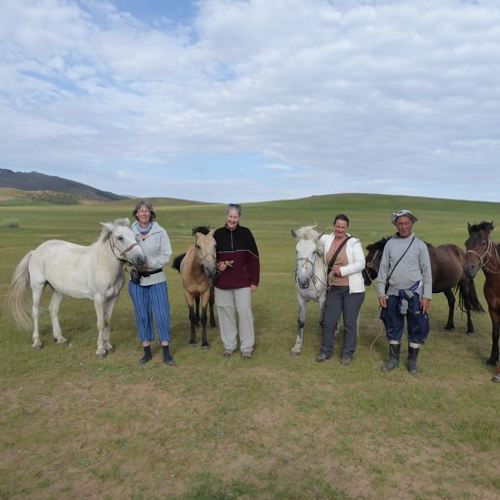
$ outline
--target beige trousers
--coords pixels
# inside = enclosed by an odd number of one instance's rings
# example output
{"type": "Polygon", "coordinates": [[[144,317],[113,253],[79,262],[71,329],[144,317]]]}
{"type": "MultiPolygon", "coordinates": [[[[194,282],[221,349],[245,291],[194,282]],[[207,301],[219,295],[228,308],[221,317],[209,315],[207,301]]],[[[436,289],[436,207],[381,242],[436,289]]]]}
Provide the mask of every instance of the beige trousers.
{"type": "Polygon", "coordinates": [[[251,306],[251,290],[249,287],[236,289],[220,289],[215,286],[215,301],[217,308],[221,339],[224,346],[225,350],[234,351],[237,349],[237,335],[239,326],[240,348],[241,352],[252,353],[255,341],[254,326],[254,321],[251,306]],[[238,316],[238,328],[236,320],[236,312],[238,316]]]}

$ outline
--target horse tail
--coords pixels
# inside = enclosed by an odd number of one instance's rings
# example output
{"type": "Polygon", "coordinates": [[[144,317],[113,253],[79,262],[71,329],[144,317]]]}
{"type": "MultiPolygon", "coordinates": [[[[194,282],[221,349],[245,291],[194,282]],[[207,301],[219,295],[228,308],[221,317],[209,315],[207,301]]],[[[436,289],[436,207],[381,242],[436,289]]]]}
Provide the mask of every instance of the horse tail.
{"type": "MultiPolygon", "coordinates": [[[[468,279],[468,291],[469,297],[470,311],[474,313],[484,313],[485,311],[482,305],[479,300],[476,289],[474,279],[468,279]]],[[[466,303],[463,290],[461,286],[457,285],[459,292],[459,306],[463,313],[466,309],[465,304],[466,303]]]]}
{"type": "Polygon", "coordinates": [[[28,267],[33,251],[29,251],[20,262],[16,268],[12,278],[11,283],[5,298],[5,306],[14,319],[18,327],[22,330],[30,330],[32,323],[29,313],[29,296],[28,294],[30,281],[30,277],[28,267]]]}
{"type": "Polygon", "coordinates": [[[173,268],[180,272],[180,269],[181,263],[184,258],[186,254],[187,253],[184,253],[174,258],[174,260],[172,264],[172,268],[173,268]]]}

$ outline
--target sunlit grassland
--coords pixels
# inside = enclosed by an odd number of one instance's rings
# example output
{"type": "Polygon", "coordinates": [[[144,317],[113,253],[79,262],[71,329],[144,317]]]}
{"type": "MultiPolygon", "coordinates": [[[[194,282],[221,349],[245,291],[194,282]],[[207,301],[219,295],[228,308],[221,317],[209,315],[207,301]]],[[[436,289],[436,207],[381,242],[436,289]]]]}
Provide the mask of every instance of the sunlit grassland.
{"type": "MultiPolygon", "coordinates": [[[[188,347],[189,325],[179,274],[168,265],[167,272],[172,318],[172,351],[179,365],[170,369],[162,365],[157,345],[152,363],[139,367],[140,352],[130,299],[124,288],[112,321],[112,341],[116,352],[103,361],[95,360],[96,338],[95,315],[92,302],[64,299],[59,318],[69,346],[55,345],[51,340],[47,293],[41,321],[43,351],[31,352],[30,332],[18,332],[7,315],[0,317],[0,368],[0,499],[237,499],[497,499],[500,493],[500,480],[495,466],[500,440],[496,425],[500,391],[484,364],[491,346],[491,323],[487,314],[474,316],[476,336],[466,337],[466,316],[456,311],[456,332],[443,332],[447,306],[443,294],[435,295],[431,307],[431,334],[420,356],[421,375],[412,378],[403,367],[388,375],[379,371],[387,350],[373,287],[368,288],[360,319],[359,347],[351,368],[340,367],[337,357],[322,365],[313,363],[321,338],[317,306],[313,303],[308,312],[303,353],[298,357],[289,356],[296,336],[297,309],[294,285],[294,243],[289,230],[316,223],[318,231],[330,231],[334,215],[342,211],[351,218],[350,231],[366,245],[393,233],[389,213],[406,207],[419,217],[415,232],[431,244],[454,243],[463,247],[469,222],[499,220],[500,204],[368,195],[337,195],[298,200],[243,205],[242,224],[252,228],[261,253],[262,281],[253,298],[257,343],[253,360],[223,359],[218,329],[208,333],[212,348],[208,353],[188,347]]],[[[14,269],[24,254],[47,239],[58,238],[89,246],[100,234],[100,223],[131,215],[135,200],[84,206],[28,206],[0,207],[0,220],[18,220],[18,228],[4,228],[0,248],[0,300],[5,294],[14,269]]],[[[152,199],[161,224],[168,230],[175,256],[192,244],[191,228],[200,225],[221,226],[226,206],[152,199]]],[[[476,283],[483,304],[482,277],[476,283]]]]}

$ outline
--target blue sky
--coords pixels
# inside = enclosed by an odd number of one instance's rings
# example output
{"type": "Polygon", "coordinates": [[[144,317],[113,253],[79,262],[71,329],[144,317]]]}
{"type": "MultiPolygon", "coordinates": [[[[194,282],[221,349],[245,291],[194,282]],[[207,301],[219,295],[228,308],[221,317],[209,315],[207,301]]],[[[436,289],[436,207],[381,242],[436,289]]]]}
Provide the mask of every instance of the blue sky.
{"type": "Polygon", "coordinates": [[[71,179],[106,191],[135,196],[161,196],[212,202],[258,202],[339,193],[377,193],[499,202],[500,116],[500,4],[495,0],[406,0],[271,0],[111,0],[3,0],[0,30],[0,167],[22,172],[36,171],[71,179]]]}

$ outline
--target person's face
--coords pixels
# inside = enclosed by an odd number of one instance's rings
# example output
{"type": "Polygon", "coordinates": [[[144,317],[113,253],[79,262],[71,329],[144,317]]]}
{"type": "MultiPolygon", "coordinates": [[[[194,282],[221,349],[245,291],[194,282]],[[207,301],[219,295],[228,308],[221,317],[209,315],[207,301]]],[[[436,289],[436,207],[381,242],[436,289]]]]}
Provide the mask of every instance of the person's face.
{"type": "Polygon", "coordinates": [[[396,224],[398,231],[400,237],[404,238],[408,237],[412,233],[413,221],[409,217],[405,216],[402,216],[397,219],[396,224]]]}
{"type": "Polygon", "coordinates": [[[146,206],[142,205],[139,210],[138,209],[137,216],[138,220],[141,225],[146,226],[149,224],[151,216],[151,212],[146,206]]]}
{"type": "Polygon", "coordinates": [[[235,210],[231,210],[227,213],[226,220],[226,225],[227,225],[229,229],[235,229],[239,223],[240,218],[239,213],[235,210]]]}
{"type": "Polygon", "coordinates": [[[334,227],[335,237],[340,239],[344,239],[346,236],[348,227],[348,223],[345,221],[340,219],[336,219],[338,220],[334,223],[334,227]]]}

